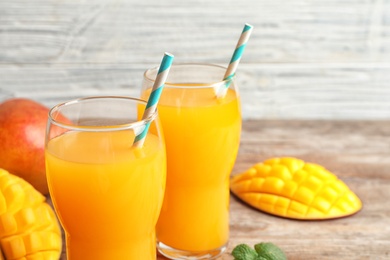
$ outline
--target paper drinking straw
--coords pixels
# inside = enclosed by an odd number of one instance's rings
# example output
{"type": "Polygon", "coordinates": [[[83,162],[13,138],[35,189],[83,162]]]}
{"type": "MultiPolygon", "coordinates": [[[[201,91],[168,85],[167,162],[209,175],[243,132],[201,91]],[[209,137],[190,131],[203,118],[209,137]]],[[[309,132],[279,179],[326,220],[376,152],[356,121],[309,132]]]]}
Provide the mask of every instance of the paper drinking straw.
{"type": "MultiPolygon", "coordinates": [[[[160,97],[166,80],[174,57],[171,53],[164,53],[164,55],[155,80],[153,87],[145,108],[142,119],[145,119],[155,112],[160,97]]],[[[136,135],[133,145],[135,147],[142,148],[143,144],[150,125],[150,121],[145,127],[142,132],[136,135]]]]}
{"type": "Polygon", "coordinates": [[[234,75],[235,73],[243,53],[250,36],[252,32],[253,26],[247,23],[246,23],[239,39],[234,52],[224,76],[223,81],[228,80],[226,84],[220,88],[217,94],[217,97],[224,97],[230,85],[231,81],[229,81],[234,75]]]}

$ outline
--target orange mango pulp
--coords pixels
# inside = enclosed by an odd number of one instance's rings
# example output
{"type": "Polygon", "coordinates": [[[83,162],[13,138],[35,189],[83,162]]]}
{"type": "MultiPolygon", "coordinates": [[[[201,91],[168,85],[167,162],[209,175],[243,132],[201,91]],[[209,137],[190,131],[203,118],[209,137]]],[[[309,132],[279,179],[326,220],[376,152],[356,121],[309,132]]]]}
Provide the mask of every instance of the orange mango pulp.
{"type": "Polygon", "coordinates": [[[68,260],[79,260],[92,259],[96,260],[117,259],[138,259],[149,260],[156,259],[155,242],[155,225],[161,208],[165,185],[166,164],[164,144],[154,135],[148,134],[141,153],[131,146],[135,135],[129,131],[120,131],[116,132],[82,133],[67,133],[53,139],[48,143],[46,151],[47,177],[51,196],[60,221],[66,232],[68,260]]]}
{"type": "MultiPolygon", "coordinates": [[[[162,209],[157,226],[157,240],[173,248],[191,251],[204,251],[218,248],[227,243],[229,234],[229,176],[234,164],[238,150],[241,127],[241,120],[239,100],[234,90],[229,89],[226,96],[220,100],[216,98],[212,88],[192,88],[189,84],[187,88],[165,88],[159,102],[158,111],[162,124],[167,150],[167,186],[162,209]]],[[[141,95],[145,100],[149,95],[150,89],[141,95]]]]}

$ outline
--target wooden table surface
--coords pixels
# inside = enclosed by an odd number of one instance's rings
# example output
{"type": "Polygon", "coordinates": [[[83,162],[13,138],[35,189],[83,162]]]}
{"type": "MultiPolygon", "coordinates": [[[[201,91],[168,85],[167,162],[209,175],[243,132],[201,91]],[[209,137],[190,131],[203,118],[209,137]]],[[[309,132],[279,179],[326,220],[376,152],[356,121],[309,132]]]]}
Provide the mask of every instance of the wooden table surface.
{"type": "MultiPolygon", "coordinates": [[[[334,173],[348,185],[363,201],[363,209],[355,215],[342,219],[319,221],[299,221],[280,218],[265,214],[246,205],[231,196],[230,208],[230,240],[227,252],[219,260],[232,260],[230,253],[237,244],[244,243],[251,245],[265,241],[273,242],[283,249],[289,260],[299,260],[340,259],[345,260],[376,259],[390,259],[390,121],[258,121],[244,121],[239,155],[232,175],[240,173],[256,163],[271,157],[293,156],[311,162],[321,164],[334,173]]],[[[158,256],[158,260],[165,260],[163,256],[158,256]]]]}

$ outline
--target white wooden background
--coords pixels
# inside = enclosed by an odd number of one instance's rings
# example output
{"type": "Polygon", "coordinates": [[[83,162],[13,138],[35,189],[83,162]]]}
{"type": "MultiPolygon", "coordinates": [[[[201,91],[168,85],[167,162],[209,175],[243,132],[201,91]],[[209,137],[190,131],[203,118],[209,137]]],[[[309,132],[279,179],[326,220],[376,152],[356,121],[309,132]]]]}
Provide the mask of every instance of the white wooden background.
{"type": "Polygon", "coordinates": [[[390,0],[166,0],[162,1],[138,0],[0,0],[0,89],[19,97],[29,97],[50,106],[58,102],[77,97],[93,95],[138,95],[144,69],[158,65],[164,52],[168,51],[175,55],[175,62],[203,62],[227,65],[243,26],[247,22],[256,26],[238,70],[238,74],[244,118],[271,119],[390,119],[390,0]]]}

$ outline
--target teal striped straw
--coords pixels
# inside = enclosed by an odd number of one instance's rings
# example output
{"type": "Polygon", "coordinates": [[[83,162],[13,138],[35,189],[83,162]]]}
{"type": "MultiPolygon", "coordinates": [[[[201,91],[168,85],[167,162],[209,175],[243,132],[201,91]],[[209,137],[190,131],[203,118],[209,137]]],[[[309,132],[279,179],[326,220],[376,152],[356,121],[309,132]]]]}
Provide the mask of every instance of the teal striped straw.
{"type": "Polygon", "coordinates": [[[246,23],[239,39],[234,52],[224,76],[223,80],[228,82],[218,91],[217,96],[219,98],[224,97],[231,83],[230,79],[234,76],[237,68],[250,36],[252,32],[253,26],[247,23],[246,23]]]}
{"type": "MultiPolygon", "coordinates": [[[[166,80],[171,66],[174,58],[172,54],[166,52],[163,57],[150,95],[145,109],[143,115],[142,119],[144,120],[150,116],[156,111],[157,105],[159,100],[166,80]]],[[[136,136],[132,146],[136,147],[141,148],[143,145],[151,122],[148,122],[142,132],[137,135],[136,136]]]]}

